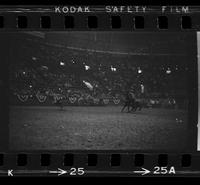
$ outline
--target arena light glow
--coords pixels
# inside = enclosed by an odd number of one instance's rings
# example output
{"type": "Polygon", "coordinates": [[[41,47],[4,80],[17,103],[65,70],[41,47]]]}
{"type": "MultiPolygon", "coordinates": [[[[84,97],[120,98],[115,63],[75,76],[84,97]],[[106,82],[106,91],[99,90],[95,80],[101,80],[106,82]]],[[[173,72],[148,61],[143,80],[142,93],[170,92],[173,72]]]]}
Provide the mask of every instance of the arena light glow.
{"type": "Polygon", "coordinates": [[[89,70],[90,68],[90,66],[85,65],[85,70],[89,70]]]}
{"type": "Polygon", "coordinates": [[[111,71],[116,71],[117,69],[115,67],[111,66],[111,71]]]}
{"type": "Polygon", "coordinates": [[[65,63],[61,61],[60,64],[61,66],[65,66],[65,63]]]}
{"type": "Polygon", "coordinates": [[[142,72],[142,71],[139,67],[138,69],[138,73],[141,74],[142,72]]]}
{"type": "Polygon", "coordinates": [[[166,72],[166,74],[170,74],[171,72],[170,68],[168,68],[166,72]]]}
{"type": "Polygon", "coordinates": [[[32,60],[36,61],[38,59],[36,57],[32,57],[32,60]]]}

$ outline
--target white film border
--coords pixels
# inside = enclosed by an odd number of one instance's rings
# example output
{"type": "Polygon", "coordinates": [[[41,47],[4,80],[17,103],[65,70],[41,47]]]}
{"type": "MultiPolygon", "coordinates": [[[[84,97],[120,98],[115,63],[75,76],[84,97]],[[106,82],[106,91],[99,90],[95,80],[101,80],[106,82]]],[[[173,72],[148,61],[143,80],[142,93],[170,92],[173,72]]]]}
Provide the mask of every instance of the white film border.
{"type": "Polygon", "coordinates": [[[200,32],[197,32],[197,46],[198,62],[198,123],[197,128],[198,126],[198,134],[197,139],[198,137],[197,144],[197,150],[200,151],[200,96],[199,98],[200,92],[200,32]]]}

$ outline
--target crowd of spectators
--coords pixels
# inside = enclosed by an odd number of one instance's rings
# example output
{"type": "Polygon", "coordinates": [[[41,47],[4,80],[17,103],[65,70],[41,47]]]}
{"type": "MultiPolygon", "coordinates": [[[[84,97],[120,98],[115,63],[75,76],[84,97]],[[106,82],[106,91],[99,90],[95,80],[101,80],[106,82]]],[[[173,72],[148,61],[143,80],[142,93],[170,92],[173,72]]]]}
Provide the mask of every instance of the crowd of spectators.
{"type": "Polygon", "coordinates": [[[118,97],[123,99],[124,95],[127,91],[131,90],[135,93],[137,98],[178,98],[187,99],[187,80],[188,68],[186,59],[184,57],[176,56],[123,56],[105,53],[78,51],[49,46],[44,44],[37,45],[26,41],[27,43],[18,48],[13,48],[13,53],[17,51],[17,55],[14,55],[10,64],[10,84],[11,94],[30,94],[34,95],[38,92],[48,95],[57,94],[61,94],[68,96],[78,93],[84,96],[84,94],[89,94],[94,97],[118,97]],[[82,81],[85,81],[90,84],[92,88],[90,88],[82,81]],[[24,51],[26,48],[26,54],[24,51]]]}

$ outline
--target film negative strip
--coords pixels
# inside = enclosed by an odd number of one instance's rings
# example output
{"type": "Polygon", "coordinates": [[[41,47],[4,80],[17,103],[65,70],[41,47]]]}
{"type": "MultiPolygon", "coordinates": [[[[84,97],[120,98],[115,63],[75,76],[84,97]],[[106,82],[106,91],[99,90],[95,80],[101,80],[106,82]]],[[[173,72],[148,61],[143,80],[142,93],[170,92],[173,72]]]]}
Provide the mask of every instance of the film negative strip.
{"type": "Polygon", "coordinates": [[[200,84],[200,57],[200,7],[187,6],[63,6],[0,6],[0,58],[1,62],[0,75],[1,100],[0,105],[1,118],[0,129],[0,176],[56,176],[61,177],[114,176],[142,177],[146,176],[193,177],[200,177],[200,131],[198,127],[198,121],[200,101],[198,97],[200,84]]]}

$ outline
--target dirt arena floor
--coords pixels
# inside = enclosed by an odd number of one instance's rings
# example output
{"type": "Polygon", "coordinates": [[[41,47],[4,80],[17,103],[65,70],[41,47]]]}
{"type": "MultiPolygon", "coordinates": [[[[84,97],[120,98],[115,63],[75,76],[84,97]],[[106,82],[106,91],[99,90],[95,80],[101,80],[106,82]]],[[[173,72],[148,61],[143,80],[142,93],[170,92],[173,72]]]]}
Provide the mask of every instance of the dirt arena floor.
{"type": "Polygon", "coordinates": [[[10,149],[13,150],[90,150],[181,150],[185,147],[187,138],[187,112],[182,110],[161,109],[155,108],[144,109],[135,113],[120,113],[121,108],[120,106],[90,107],[67,106],[61,111],[58,107],[30,106],[10,106],[10,122],[9,126],[10,130],[10,149]]]}

